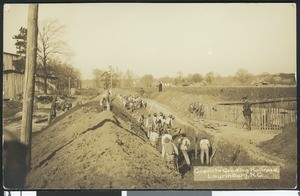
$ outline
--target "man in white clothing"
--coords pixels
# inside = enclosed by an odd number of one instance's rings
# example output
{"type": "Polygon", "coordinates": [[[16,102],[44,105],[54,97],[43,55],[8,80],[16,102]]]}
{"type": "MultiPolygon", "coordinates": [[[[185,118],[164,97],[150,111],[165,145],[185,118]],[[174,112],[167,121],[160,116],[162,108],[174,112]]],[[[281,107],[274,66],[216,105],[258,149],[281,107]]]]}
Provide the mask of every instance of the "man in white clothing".
{"type": "Polygon", "coordinates": [[[187,152],[190,147],[191,144],[189,139],[187,138],[185,133],[183,133],[182,136],[183,137],[179,139],[180,147],[180,149],[188,166],[190,166],[191,162],[190,164],[190,159],[188,153],[189,152],[187,152]]]}
{"type": "Polygon", "coordinates": [[[149,141],[150,139],[151,144],[153,147],[157,147],[159,136],[158,132],[155,128],[151,133],[150,131],[150,136],[149,141]]]}
{"type": "Polygon", "coordinates": [[[163,147],[166,138],[167,138],[171,141],[173,141],[172,135],[171,135],[165,131],[163,133],[162,131],[161,143],[163,147]]]}
{"type": "Polygon", "coordinates": [[[166,118],[165,123],[168,128],[171,128],[173,125],[173,117],[174,116],[170,115],[166,118]]]}
{"type": "Polygon", "coordinates": [[[203,166],[204,162],[204,157],[205,155],[206,163],[208,165],[210,164],[209,160],[210,162],[209,153],[210,143],[208,139],[205,137],[203,137],[200,141],[200,152],[201,150],[200,157],[201,163],[203,166]]]}
{"type": "Polygon", "coordinates": [[[154,121],[154,120],[151,114],[150,113],[146,119],[145,125],[147,133],[147,137],[150,138],[150,134],[153,130],[155,126],[154,121]]]}

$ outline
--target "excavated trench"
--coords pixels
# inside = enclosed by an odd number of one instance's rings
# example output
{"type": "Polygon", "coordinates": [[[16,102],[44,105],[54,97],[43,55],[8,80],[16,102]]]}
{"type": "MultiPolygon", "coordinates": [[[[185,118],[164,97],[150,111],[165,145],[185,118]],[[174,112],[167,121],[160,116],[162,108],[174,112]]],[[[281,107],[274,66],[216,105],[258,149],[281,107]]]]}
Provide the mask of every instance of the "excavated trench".
{"type": "MultiPolygon", "coordinates": [[[[267,150],[261,148],[261,143],[255,143],[250,139],[241,138],[242,141],[238,141],[233,138],[230,140],[222,137],[222,131],[214,130],[208,130],[202,127],[201,128],[201,123],[192,123],[186,118],[181,118],[182,114],[176,112],[169,107],[153,100],[147,100],[147,110],[139,112],[144,114],[157,112],[156,113],[162,112],[166,114],[171,114],[175,116],[176,126],[181,127],[182,131],[186,133],[188,138],[190,138],[192,145],[189,153],[191,160],[193,166],[200,166],[199,153],[199,149],[197,159],[195,159],[195,146],[196,142],[195,139],[197,136],[198,142],[200,138],[204,136],[208,138],[212,145],[210,156],[213,155],[211,166],[250,166],[261,165],[280,166],[281,171],[280,174],[280,180],[249,180],[237,181],[238,183],[234,181],[224,181],[202,182],[195,182],[193,178],[193,171],[187,171],[183,169],[184,176],[184,180],[187,184],[187,188],[211,188],[215,189],[238,188],[293,188],[296,184],[296,156],[291,160],[286,160],[267,150]],[[291,161],[293,163],[291,164],[287,162],[291,161]]],[[[295,140],[288,144],[293,147],[293,153],[295,154],[296,142],[295,140]]],[[[223,131],[227,131],[231,127],[225,127],[223,131]]],[[[184,164],[184,160],[180,160],[181,166],[184,164]]],[[[272,136],[268,136],[272,142],[272,136]]],[[[290,139],[284,139],[290,141],[290,139]]]]}
{"type": "Polygon", "coordinates": [[[218,135],[214,135],[192,124],[168,107],[155,101],[149,101],[146,109],[135,111],[132,115],[115,99],[111,112],[100,110],[98,106],[99,101],[95,100],[84,105],[65,115],[33,138],[32,163],[32,169],[27,178],[27,188],[40,188],[55,189],[59,188],[108,189],[132,189],[186,189],[197,189],[274,188],[292,188],[295,184],[295,165],[288,165],[280,158],[253,150],[246,148],[250,145],[242,146],[238,143],[227,140],[218,135]],[[137,119],[138,115],[156,112],[171,113],[176,116],[176,125],[182,129],[192,141],[190,155],[193,166],[200,166],[200,160],[195,158],[195,137],[206,136],[212,144],[211,152],[214,153],[212,166],[264,165],[281,165],[281,180],[255,180],[229,181],[195,182],[193,176],[193,170],[184,170],[184,160],[180,158],[180,172],[184,174],[182,179],[180,174],[169,169],[161,158],[159,150],[152,147],[149,143],[144,131],[138,126],[137,119]]]}

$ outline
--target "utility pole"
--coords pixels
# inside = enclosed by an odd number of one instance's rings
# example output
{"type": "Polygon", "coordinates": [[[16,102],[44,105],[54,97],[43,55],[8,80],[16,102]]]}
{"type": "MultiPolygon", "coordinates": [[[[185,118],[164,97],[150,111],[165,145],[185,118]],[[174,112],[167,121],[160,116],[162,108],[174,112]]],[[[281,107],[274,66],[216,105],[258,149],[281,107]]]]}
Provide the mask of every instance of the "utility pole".
{"type": "Polygon", "coordinates": [[[28,172],[30,170],[31,160],[31,140],[32,128],[33,108],[34,100],[35,78],[35,72],[37,52],[37,47],[38,25],[37,23],[38,19],[38,4],[29,4],[28,13],[28,23],[27,30],[28,28],[27,39],[27,44],[26,61],[25,74],[23,94],[23,104],[22,117],[21,132],[21,136],[20,141],[28,147],[28,150],[26,160],[26,168],[28,172]]]}
{"type": "Polygon", "coordinates": [[[111,75],[110,82],[110,87],[112,91],[112,66],[109,66],[110,70],[110,77],[111,75]]]}
{"type": "Polygon", "coordinates": [[[68,81],[69,93],[71,96],[71,77],[67,78],[70,79],[68,81]]]}

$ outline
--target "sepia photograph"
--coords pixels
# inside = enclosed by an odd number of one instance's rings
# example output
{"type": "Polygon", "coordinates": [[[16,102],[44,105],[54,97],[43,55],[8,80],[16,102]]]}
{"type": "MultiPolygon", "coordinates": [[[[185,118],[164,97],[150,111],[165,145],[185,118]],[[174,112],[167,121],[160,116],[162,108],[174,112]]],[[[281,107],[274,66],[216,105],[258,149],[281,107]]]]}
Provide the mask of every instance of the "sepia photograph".
{"type": "Polygon", "coordinates": [[[3,188],[7,190],[60,190],[64,189],[81,190],[109,190],[113,189],[130,190],[140,190],[249,189],[297,189],[297,144],[296,3],[78,3],[3,4],[3,88],[2,98],[3,156],[3,188]]]}

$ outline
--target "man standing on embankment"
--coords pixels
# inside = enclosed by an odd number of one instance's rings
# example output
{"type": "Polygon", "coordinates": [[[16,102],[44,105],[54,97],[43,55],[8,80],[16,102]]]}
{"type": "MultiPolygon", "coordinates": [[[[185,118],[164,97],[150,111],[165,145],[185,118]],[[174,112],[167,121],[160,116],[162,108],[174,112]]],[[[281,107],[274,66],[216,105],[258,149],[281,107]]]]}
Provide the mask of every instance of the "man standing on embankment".
{"type": "Polygon", "coordinates": [[[243,97],[244,102],[243,107],[243,113],[245,120],[245,122],[243,126],[246,125],[246,130],[249,131],[251,130],[251,113],[252,113],[250,105],[251,105],[248,101],[247,97],[243,97]]]}

